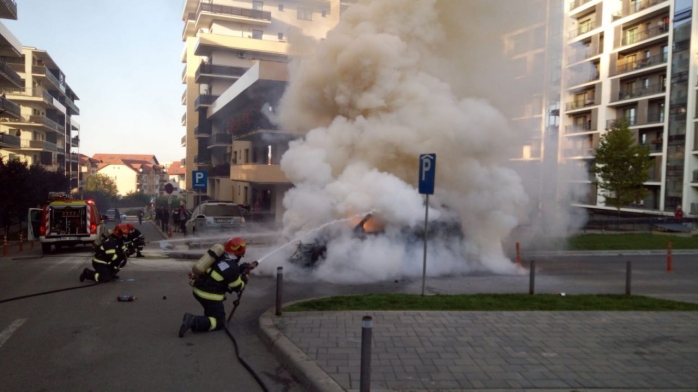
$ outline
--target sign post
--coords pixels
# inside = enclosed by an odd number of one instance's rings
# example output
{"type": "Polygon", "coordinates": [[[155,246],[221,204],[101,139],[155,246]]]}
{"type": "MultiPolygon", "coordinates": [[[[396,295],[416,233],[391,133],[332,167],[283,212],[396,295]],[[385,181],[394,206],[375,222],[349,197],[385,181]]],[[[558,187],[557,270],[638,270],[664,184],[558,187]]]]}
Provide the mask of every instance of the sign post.
{"type": "Polygon", "coordinates": [[[425,295],[427,253],[428,218],[429,202],[429,195],[434,193],[436,158],[436,154],[421,154],[419,160],[420,164],[419,173],[419,194],[426,194],[425,215],[424,238],[423,273],[422,284],[422,291],[421,296],[425,295]]]}
{"type": "Polygon", "coordinates": [[[207,171],[201,170],[199,171],[192,171],[193,185],[193,190],[197,190],[199,199],[197,205],[201,204],[201,191],[207,191],[207,171]]]}

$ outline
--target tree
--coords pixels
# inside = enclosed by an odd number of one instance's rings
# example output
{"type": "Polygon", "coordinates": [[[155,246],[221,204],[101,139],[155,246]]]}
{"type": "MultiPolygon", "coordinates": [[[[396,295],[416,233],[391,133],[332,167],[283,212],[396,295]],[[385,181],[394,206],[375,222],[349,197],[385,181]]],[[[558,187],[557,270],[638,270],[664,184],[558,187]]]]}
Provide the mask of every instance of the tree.
{"type": "Polygon", "coordinates": [[[120,205],[122,207],[127,207],[144,206],[150,204],[150,196],[142,192],[132,192],[127,193],[121,200],[120,205]]]}
{"type": "Polygon", "coordinates": [[[116,196],[118,191],[117,185],[114,180],[110,177],[101,173],[97,173],[97,174],[89,176],[86,183],[85,191],[100,192],[112,197],[116,196]]]}
{"type": "Polygon", "coordinates": [[[649,148],[639,145],[629,128],[626,120],[620,120],[615,122],[612,129],[602,136],[599,147],[596,151],[596,163],[594,171],[597,177],[596,181],[600,189],[605,191],[606,204],[617,208],[620,213],[620,208],[643,199],[647,196],[648,192],[643,185],[649,178],[649,170],[653,165],[649,155],[649,148]]]}

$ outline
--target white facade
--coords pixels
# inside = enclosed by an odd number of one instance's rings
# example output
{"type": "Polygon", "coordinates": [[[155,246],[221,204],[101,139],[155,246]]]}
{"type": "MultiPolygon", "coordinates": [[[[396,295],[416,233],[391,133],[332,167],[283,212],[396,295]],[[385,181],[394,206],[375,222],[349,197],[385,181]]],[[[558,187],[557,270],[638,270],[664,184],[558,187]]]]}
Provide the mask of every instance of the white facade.
{"type": "Polygon", "coordinates": [[[135,170],[127,165],[110,164],[96,171],[100,174],[103,174],[113,179],[117,186],[117,192],[121,197],[131,192],[136,192],[137,188],[137,174],[135,170]]]}

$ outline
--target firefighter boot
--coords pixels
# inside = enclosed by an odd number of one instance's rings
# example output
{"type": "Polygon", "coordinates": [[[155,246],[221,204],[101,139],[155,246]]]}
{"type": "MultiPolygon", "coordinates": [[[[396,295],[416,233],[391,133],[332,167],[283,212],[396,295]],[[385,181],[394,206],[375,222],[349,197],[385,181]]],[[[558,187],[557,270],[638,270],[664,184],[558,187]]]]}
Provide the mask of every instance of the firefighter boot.
{"type": "Polygon", "coordinates": [[[191,314],[187,313],[185,313],[183,317],[183,321],[181,327],[180,325],[179,333],[179,337],[182,338],[186,332],[192,328],[195,316],[191,314]]]}
{"type": "Polygon", "coordinates": [[[137,251],[136,258],[141,258],[146,257],[139,251],[137,251]]]}
{"type": "Polygon", "coordinates": [[[86,278],[88,269],[85,268],[82,272],[79,278],[80,282],[84,282],[86,278]]]}

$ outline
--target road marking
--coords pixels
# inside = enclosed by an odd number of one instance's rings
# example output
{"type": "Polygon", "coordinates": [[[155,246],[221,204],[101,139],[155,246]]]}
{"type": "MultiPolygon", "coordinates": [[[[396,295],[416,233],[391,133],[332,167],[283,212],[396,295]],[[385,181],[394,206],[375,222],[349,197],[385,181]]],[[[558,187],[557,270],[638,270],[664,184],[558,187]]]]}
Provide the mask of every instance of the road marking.
{"type": "Polygon", "coordinates": [[[17,319],[8,327],[0,333],[0,347],[2,347],[7,340],[11,337],[14,332],[24,324],[27,320],[28,319],[17,319]]]}

